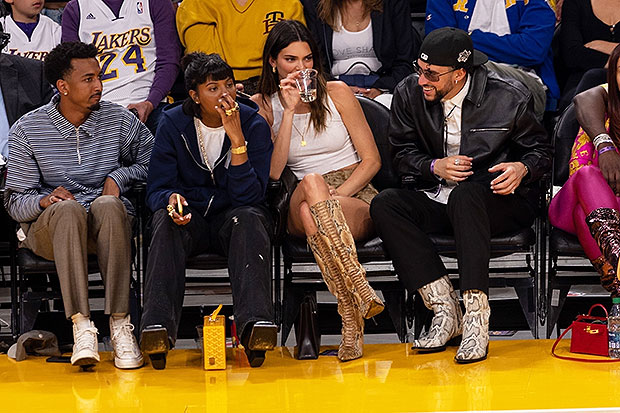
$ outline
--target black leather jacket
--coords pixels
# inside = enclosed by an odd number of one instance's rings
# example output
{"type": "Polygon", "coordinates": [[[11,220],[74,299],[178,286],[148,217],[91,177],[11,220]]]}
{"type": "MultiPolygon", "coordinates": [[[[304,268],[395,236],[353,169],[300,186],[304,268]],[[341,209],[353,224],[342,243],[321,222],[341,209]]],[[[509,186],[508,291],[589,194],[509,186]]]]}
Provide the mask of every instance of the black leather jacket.
{"type": "MultiPolygon", "coordinates": [[[[550,169],[552,161],[552,149],[543,126],[537,121],[533,110],[531,94],[520,82],[501,78],[481,65],[473,71],[469,90],[463,103],[460,154],[473,157],[472,168],[474,173],[467,180],[488,185],[499,173],[489,173],[488,168],[502,162],[522,161],[530,171],[516,191],[535,203],[536,192],[531,189],[536,187],[535,183],[550,169]]],[[[431,160],[444,157],[443,108],[440,102],[427,102],[417,81],[417,75],[411,75],[398,84],[394,92],[390,122],[389,140],[392,147],[395,171],[404,181],[418,190],[431,190],[437,187],[441,181],[430,170],[431,160]]]]}

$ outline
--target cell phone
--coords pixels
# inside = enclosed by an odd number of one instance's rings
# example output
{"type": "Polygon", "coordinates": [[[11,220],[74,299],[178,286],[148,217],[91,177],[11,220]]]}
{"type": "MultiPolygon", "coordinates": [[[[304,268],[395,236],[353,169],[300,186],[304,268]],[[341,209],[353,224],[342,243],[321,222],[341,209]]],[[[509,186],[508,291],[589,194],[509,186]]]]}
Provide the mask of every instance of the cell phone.
{"type": "Polygon", "coordinates": [[[181,217],[183,216],[183,206],[180,197],[181,196],[177,193],[176,195],[177,205],[178,212],[181,217]]]}

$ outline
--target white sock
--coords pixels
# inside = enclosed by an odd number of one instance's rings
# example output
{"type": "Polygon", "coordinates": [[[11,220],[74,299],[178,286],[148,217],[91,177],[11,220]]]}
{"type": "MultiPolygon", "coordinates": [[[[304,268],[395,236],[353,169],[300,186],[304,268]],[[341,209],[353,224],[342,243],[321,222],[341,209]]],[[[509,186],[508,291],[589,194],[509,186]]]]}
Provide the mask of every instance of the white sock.
{"type": "Polygon", "coordinates": [[[88,328],[92,325],[91,324],[89,317],[85,316],[80,313],[77,313],[70,317],[75,325],[76,324],[78,328],[80,330],[88,328]]]}

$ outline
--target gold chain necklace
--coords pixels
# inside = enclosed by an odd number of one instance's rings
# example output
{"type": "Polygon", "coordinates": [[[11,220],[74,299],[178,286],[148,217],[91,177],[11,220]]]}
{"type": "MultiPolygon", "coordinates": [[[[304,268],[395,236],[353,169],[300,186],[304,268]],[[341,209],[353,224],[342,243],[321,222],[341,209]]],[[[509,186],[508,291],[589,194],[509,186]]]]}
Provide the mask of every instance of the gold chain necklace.
{"type": "Polygon", "coordinates": [[[212,170],[212,167],[209,165],[207,153],[202,135],[202,126],[200,125],[201,121],[197,118],[194,118],[195,127],[197,132],[197,135],[199,146],[200,151],[203,158],[203,161],[209,170],[212,170]]]}
{"type": "Polygon", "coordinates": [[[309,120],[303,135],[300,131],[296,126],[293,120],[292,125],[293,127],[300,136],[301,134],[301,140],[300,144],[303,148],[304,147],[308,144],[307,143],[305,140],[305,136],[309,130],[310,125],[310,121],[309,120]]]}

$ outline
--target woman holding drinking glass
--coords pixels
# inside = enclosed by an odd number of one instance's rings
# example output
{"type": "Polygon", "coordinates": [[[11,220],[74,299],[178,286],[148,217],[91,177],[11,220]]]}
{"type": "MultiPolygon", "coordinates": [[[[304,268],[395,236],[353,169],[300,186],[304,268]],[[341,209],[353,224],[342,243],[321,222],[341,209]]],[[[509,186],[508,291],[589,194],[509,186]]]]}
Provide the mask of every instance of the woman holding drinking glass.
{"type": "Polygon", "coordinates": [[[369,237],[373,231],[369,210],[369,203],[378,191],[369,183],[380,167],[380,158],[370,129],[359,104],[350,88],[342,82],[325,82],[317,48],[308,29],[298,21],[283,20],[274,27],[267,38],[263,53],[263,72],[259,84],[259,93],[252,98],[259,106],[259,112],[272,127],[274,147],[270,169],[270,178],[279,179],[285,167],[290,169],[299,182],[291,197],[288,219],[288,232],[293,235],[306,237],[329,289],[338,298],[338,311],[342,318],[342,340],[338,353],[339,360],[346,361],[361,357],[363,341],[363,318],[370,318],[383,310],[383,304],[366,280],[364,268],[358,263],[354,241],[369,237]],[[311,69],[316,70],[316,99],[307,102],[301,101],[300,92],[311,69]]]}

